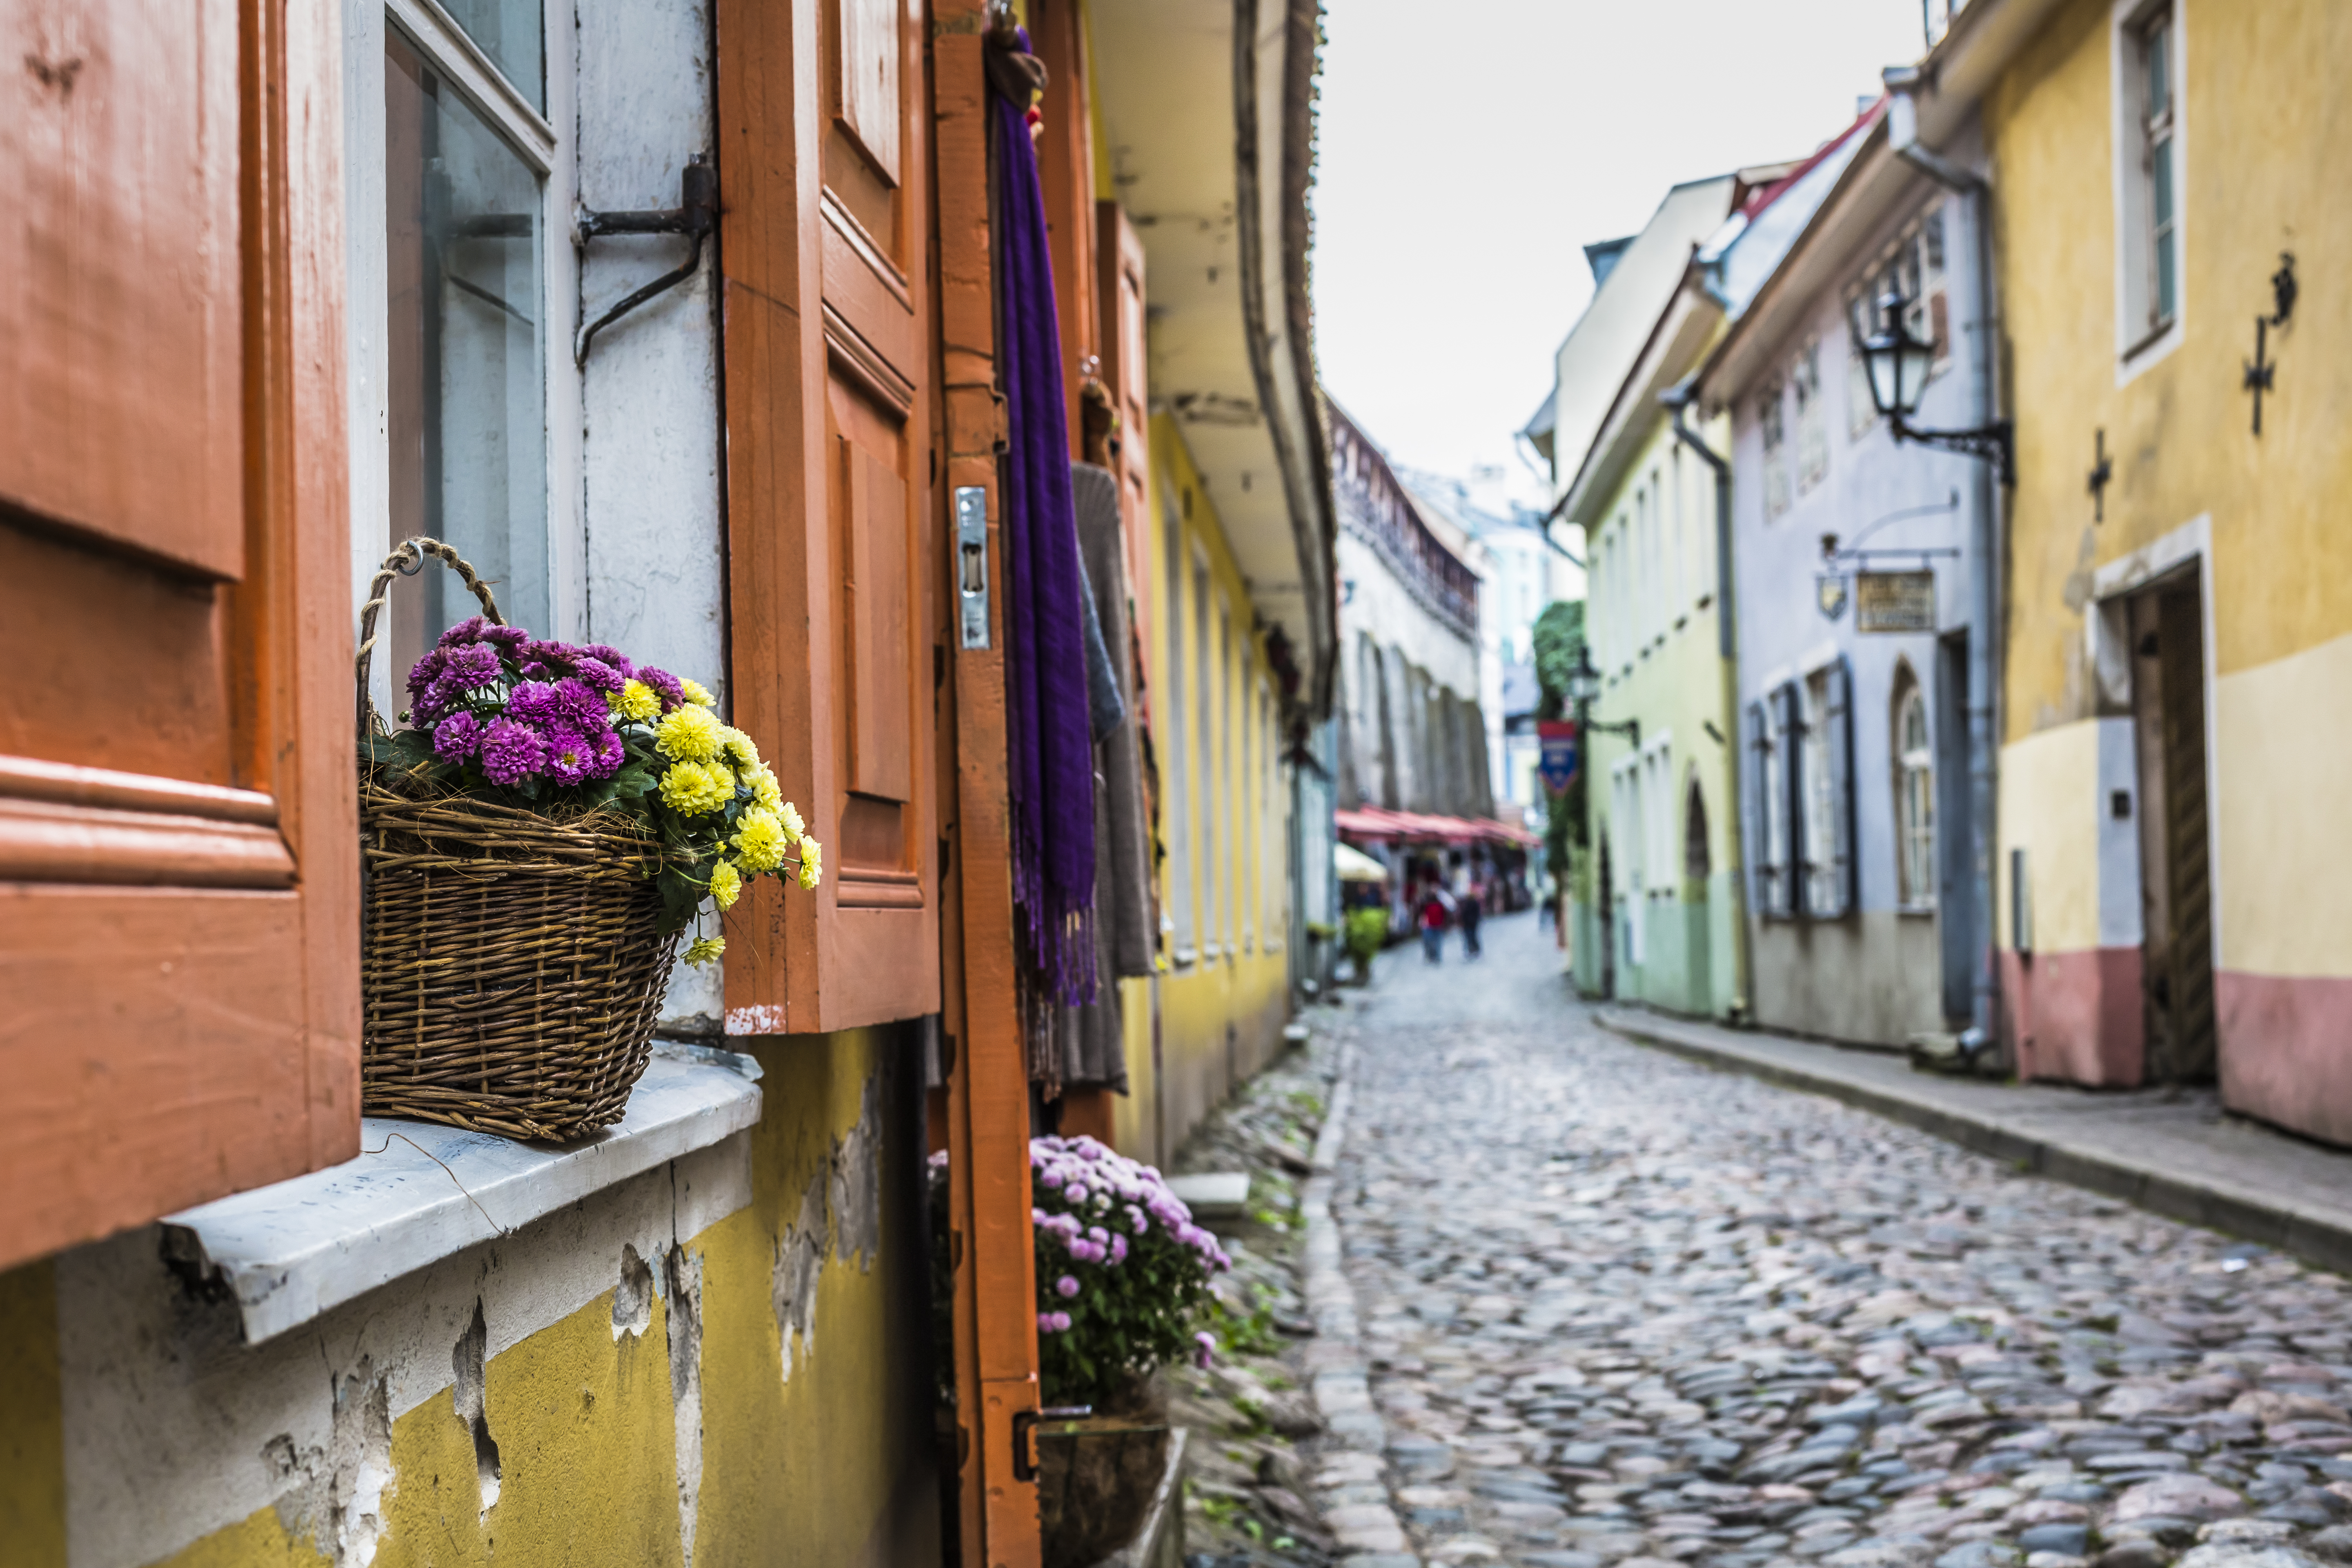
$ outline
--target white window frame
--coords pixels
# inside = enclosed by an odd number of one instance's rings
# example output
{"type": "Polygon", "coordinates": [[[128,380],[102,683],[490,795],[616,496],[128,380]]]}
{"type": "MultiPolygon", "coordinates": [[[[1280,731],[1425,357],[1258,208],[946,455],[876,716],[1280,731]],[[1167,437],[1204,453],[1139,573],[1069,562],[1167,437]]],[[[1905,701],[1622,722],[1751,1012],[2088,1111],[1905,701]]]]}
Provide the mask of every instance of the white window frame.
{"type": "Polygon", "coordinates": [[[1826,697],[1829,668],[1825,664],[1809,670],[1797,683],[1802,722],[1799,779],[1805,826],[1805,856],[1800,872],[1798,908],[1810,915],[1815,909],[1835,904],[1837,821],[1840,806],[1830,765],[1826,697]]]}
{"type": "Polygon", "coordinates": [[[1186,563],[1180,503],[1172,489],[1163,484],[1160,506],[1166,584],[1165,652],[1167,662],[1160,684],[1165,710],[1162,716],[1160,770],[1168,792],[1165,805],[1167,901],[1162,912],[1162,931],[1168,937],[1172,964],[1181,971],[1198,961],[1195,877],[1197,870],[1192,815],[1193,783],[1187,739],[1195,725],[1186,708],[1192,698],[1186,646],[1186,563]]]}
{"type": "MultiPolygon", "coordinates": [[[[385,49],[387,26],[395,24],[424,58],[541,178],[544,416],[550,626],[530,628],[536,635],[578,639],[586,630],[586,542],[583,523],[582,379],[572,359],[572,323],[579,315],[579,261],[570,239],[578,191],[576,135],[559,127],[577,127],[575,8],[542,0],[546,111],[537,110],[436,0],[343,0],[349,468],[351,487],[352,603],[355,613],[384,556],[379,542],[390,507],[388,291],[389,247],[385,211],[385,49]]],[[[405,676],[382,658],[373,662],[371,685],[380,712],[394,712],[394,683],[405,676]]]]}
{"type": "Polygon", "coordinates": [[[2189,132],[2187,110],[2188,42],[2182,0],[2116,0],[2111,15],[2111,69],[2116,384],[2121,386],[2168,357],[2184,339],[2189,291],[2187,183],[2189,132]],[[2147,316],[2152,290],[2153,248],[2147,225],[2148,184],[2143,110],[2145,77],[2140,41],[2150,23],[2164,17],[2169,44],[2169,143],[2174,214],[2171,234],[2175,287],[2172,316],[2159,327],[2152,327],[2147,316]]]}

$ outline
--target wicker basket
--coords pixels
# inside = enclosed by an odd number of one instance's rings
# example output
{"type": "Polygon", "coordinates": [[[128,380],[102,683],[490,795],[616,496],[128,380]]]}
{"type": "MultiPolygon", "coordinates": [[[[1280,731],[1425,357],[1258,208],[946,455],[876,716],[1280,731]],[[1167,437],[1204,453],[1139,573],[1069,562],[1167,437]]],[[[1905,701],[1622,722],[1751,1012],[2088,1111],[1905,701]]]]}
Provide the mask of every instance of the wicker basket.
{"type": "MultiPolygon", "coordinates": [[[[643,1068],[678,937],[659,935],[658,845],[617,811],[559,819],[451,794],[429,797],[396,793],[363,761],[360,805],[362,845],[362,1108],[367,1113],[423,1119],[521,1139],[568,1140],[618,1121],[643,1068]]],[[[489,590],[447,544],[421,538],[405,542],[383,563],[362,613],[356,665],[362,742],[383,730],[367,692],[374,628],[394,576],[415,574],[427,555],[447,563],[478,596],[488,619],[503,625],[489,590]]]]}

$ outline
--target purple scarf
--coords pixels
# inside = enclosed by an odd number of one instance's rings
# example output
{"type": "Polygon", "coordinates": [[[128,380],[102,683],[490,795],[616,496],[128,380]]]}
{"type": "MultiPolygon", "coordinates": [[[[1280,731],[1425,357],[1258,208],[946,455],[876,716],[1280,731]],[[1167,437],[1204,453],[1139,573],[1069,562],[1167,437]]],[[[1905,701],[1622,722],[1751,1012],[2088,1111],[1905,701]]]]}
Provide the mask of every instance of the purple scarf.
{"type": "Polygon", "coordinates": [[[1090,1002],[1097,985],[1091,918],[1095,890],[1094,763],[1081,611],[1082,579],[1073,504],[1055,287],[1036,158],[1022,105],[992,94],[999,179],[994,258],[1000,314],[999,356],[1007,403],[1009,448],[1003,465],[1008,756],[1013,812],[1013,890],[1030,959],[1049,994],[1070,1006],[1090,1002]]]}

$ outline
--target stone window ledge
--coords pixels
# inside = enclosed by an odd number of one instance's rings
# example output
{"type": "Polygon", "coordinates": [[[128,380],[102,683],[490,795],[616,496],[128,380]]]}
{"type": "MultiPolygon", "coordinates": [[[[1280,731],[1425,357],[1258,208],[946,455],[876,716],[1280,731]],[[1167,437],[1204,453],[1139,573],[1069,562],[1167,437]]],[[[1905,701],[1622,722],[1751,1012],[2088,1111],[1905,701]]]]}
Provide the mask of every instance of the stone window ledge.
{"type": "Polygon", "coordinates": [[[260,1343],[391,1281],[485,1241],[494,1239],[622,1182],[727,1139],[756,1123],[762,1105],[755,1062],[730,1052],[658,1045],[620,1123],[579,1142],[561,1146],[532,1144],[441,1125],[392,1118],[364,1118],[360,1156],[341,1164],[164,1216],[165,1255],[225,1286],[239,1310],[247,1343],[260,1343]]]}

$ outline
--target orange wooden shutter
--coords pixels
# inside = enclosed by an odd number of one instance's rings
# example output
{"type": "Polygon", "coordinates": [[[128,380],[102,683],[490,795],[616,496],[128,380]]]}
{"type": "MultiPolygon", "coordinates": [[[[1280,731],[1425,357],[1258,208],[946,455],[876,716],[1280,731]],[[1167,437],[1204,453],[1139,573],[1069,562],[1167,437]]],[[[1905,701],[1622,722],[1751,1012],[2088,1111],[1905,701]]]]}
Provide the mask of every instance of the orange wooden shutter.
{"type": "Polygon", "coordinates": [[[722,0],[719,14],[721,220],[733,700],[736,720],[759,738],[825,850],[826,881],[814,895],[759,883],[728,921],[727,1026],[735,1033],[814,1032],[920,1016],[940,1008],[933,667],[941,633],[933,359],[929,344],[928,121],[920,32],[901,0],[824,0],[813,8],[722,0]]]}
{"type": "Polygon", "coordinates": [[[1153,647],[1145,568],[1150,560],[1148,492],[1148,355],[1144,250],[1136,230],[1115,201],[1097,203],[1100,308],[1103,380],[1112,394],[1120,422],[1120,447],[1117,463],[1131,597],[1141,647],[1153,647]]]}
{"type": "Polygon", "coordinates": [[[10,84],[0,126],[0,1072],[12,1110],[0,1142],[0,1266],[352,1155],[358,1145],[357,858],[344,433],[339,28],[330,15],[233,0],[142,8],[0,0],[10,84]]]}

